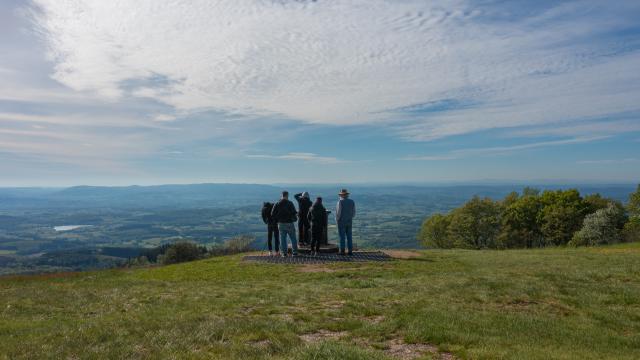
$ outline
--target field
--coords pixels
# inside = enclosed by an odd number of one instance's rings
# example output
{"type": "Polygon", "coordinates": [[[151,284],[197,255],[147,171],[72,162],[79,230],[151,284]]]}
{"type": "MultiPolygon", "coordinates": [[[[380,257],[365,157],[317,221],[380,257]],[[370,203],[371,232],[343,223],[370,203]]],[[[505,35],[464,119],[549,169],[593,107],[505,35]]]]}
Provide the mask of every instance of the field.
{"type": "Polygon", "coordinates": [[[0,358],[106,358],[341,359],[428,358],[519,359],[640,359],[640,243],[601,248],[494,251],[429,250],[396,252],[400,258],[387,263],[314,265],[310,266],[250,264],[241,262],[241,256],[223,257],[165,267],[107,270],[94,272],[7,277],[0,278],[0,358]]]}

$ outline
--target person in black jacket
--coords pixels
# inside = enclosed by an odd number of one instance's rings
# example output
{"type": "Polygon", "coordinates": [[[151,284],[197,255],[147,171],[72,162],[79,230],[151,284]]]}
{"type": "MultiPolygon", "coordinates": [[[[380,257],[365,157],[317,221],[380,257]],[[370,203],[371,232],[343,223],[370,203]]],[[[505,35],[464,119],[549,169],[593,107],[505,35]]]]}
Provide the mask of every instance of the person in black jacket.
{"type": "Polygon", "coordinates": [[[296,209],[292,202],[288,200],[289,193],[286,191],[282,191],[282,197],[273,207],[271,215],[273,220],[277,222],[280,236],[280,247],[282,256],[286,257],[288,252],[287,235],[290,237],[292,245],[292,255],[297,257],[298,245],[296,237],[296,233],[294,224],[297,219],[296,209]]]}
{"type": "Polygon", "coordinates": [[[311,240],[310,237],[310,224],[307,218],[308,212],[312,205],[310,198],[309,192],[304,192],[293,195],[298,204],[298,228],[299,240],[301,244],[309,244],[311,240]]]}
{"type": "Polygon", "coordinates": [[[263,222],[267,225],[268,239],[268,244],[269,256],[273,255],[272,249],[272,238],[274,240],[275,250],[275,255],[279,257],[279,241],[279,232],[277,222],[273,218],[271,214],[274,205],[269,202],[264,202],[262,209],[262,216],[263,222]]]}
{"type": "Polygon", "coordinates": [[[327,225],[327,214],[326,209],[323,205],[321,197],[317,197],[316,200],[311,207],[307,215],[307,218],[311,226],[311,250],[313,255],[316,255],[319,251],[321,241],[322,243],[323,232],[327,225]]]}

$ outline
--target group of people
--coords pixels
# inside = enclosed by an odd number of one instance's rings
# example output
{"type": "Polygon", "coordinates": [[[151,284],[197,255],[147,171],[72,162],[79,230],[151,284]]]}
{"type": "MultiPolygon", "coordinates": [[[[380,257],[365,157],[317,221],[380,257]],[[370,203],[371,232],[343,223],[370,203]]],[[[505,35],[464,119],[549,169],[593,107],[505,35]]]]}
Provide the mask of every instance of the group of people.
{"type": "MultiPolygon", "coordinates": [[[[275,255],[286,257],[288,253],[288,247],[287,236],[290,240],[292,247],[292,256],[298,256],[298,245],[295,222],[297,222],[298,234],[301,244],[309,244],[313,256],[319,252],[324,230],[327,226],[327,211],[323,204],[322,197],[317,197],[313,204],[307,191],[293,195],[298,204],[298,211],[289,199],[288,191],[283,191],[281,199],[274,204],[267,202],[263,203],[262,214],[263,220],[267,226],[267,245],[271,256],[275,247],[275,255]]],[[[352,222],[356,212],[354,201],[349,198],[350,193],[346,189],[342,189],[338,195],[339,199],[337,203],[335,217],[340,241],[339,254],[344,255],[352,255],[353,251],[352,236],[352,222]]]]}

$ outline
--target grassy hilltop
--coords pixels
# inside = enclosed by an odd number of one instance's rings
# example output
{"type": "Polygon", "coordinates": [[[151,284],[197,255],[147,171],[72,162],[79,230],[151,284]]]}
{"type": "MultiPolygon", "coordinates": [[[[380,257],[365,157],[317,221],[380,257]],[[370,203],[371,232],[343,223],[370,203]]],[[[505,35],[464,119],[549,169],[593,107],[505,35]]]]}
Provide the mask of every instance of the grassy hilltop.
{"type": "Polygon", "coordinates": [[[165,267],[35,276],[0,277],[0,358],[104,358],[345,359],[409,358],[421,354],[422,358],[601,359],[640,359],[640,243],[598,248],[495,251],[431,250],[387,263],[316,265],[312,266],[272,265],[241,263],[241,256],[230,256],[165,267]]]}

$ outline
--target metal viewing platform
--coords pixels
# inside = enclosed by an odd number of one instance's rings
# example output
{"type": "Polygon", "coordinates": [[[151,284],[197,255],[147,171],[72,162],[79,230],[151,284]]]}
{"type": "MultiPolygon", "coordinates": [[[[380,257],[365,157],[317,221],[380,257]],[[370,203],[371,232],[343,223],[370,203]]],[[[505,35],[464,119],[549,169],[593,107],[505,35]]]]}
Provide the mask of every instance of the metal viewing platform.
{"type": "Polygon", "coordinates": [[[357,251],[350,255],[340,255],[336,253],[320,253],[314,256],[306,254],[300,254],[296,256],[287,256],[287,257],[263,255],[249,255],[244,257],[243,261],[277,264],[319,264],[335,262],[377,262],[390,261],[392,258],[388,255],[380,251],[357,251]]]}

